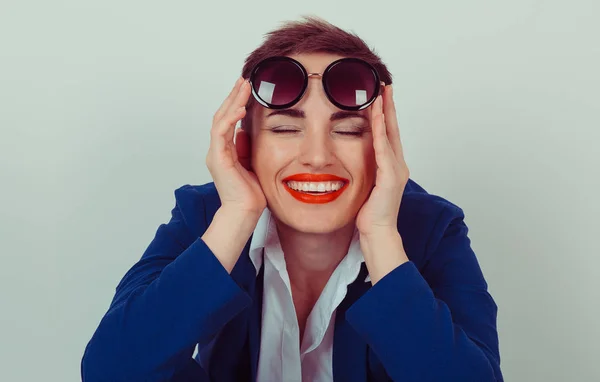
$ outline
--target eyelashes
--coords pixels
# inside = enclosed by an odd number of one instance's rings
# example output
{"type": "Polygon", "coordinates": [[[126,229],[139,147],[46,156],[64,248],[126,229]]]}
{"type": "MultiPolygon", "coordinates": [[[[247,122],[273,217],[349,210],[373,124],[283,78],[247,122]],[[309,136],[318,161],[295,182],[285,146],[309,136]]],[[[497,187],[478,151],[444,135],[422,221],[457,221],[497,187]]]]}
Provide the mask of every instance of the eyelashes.
{"type": "MultiPolygon", "coordinates": [[[[337,135],[355,137],[362,137],[367,128],[362,128],[362,127],[355,130],[333,130],[332,132],[337,135]]],[[[301,130],[296,128],[282,127],[276,127],[269,130],[274,133],[280,135],[292,135],[301,132],[301,130]]]]}
{"type": "Polygon", "coordinates": [[[300,130],[296,128],[282,127],[273,127],[275,128],[270,128],[270,130],[271,132],[280,134],[287,133],[292,133],[299,132],[300,130]]]}
{"type": "Polygon", "coordinates": [[[337,131],[335,132],[336,134],[352,136],[357,136],[359,137],[363,135],[363,131],[362,130],[360,131],[337,131]]]}

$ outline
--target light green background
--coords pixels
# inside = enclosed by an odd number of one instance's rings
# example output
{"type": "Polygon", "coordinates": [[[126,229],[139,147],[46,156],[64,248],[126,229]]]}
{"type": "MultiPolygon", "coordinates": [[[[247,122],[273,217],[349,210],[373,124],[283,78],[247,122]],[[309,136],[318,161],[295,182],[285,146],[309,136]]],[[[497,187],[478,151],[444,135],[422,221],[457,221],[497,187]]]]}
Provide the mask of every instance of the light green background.
{"type": "Polygon", "coordinates": [[[212,115],[239,75],[244,57],[261,42],[262,35],[283,20],[315,13],[342,27],[354,30],[379,52],[394,74],[396,99],[406,157],[413,178],[431,192],[447,198],[464,209],[472,243],[499,309],[498,323],[503,371],[507,381],[600,381],[599,277],[599,228],[600,30],[598,1],[466,0],[442,1],[272,1],[234,2],[105,0],[5,1],[0,2],[0,216],[0,381],[78,381],[82,352],[112,298],[117,283],[148,246],[160,224],[168,221],[177,186],[211,181],[204,164],[212,115]]]}

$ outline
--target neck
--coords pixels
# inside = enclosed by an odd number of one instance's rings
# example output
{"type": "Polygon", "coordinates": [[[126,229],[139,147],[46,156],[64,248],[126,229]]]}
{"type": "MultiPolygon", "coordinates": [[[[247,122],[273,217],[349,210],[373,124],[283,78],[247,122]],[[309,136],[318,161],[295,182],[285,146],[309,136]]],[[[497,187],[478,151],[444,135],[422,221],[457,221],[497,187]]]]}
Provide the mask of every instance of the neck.
{"type": "Polygon", "coordinates": [[[347,253],[350,245],[355,228],[354,221],[336,231],[322,234],[299,232],[277,221],[276,222],[278,234],[284,255],[291,284],[296,288],[310,295],[314,295],[318,298],[322,290],[338,265],[347,253]]]}

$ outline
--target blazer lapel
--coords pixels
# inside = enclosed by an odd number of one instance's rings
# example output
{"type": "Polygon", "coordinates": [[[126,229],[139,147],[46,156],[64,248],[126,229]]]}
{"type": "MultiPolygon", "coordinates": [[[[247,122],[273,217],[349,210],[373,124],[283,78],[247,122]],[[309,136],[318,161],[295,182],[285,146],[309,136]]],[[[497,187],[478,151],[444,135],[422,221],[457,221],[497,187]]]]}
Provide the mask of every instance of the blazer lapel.
{"type": "MultiPolygon", "coordinates": [[[[257,276],[256,270],[249,257],[249,248],[252,237],[250,237],[238,261],[231,272],[231,276],[237,284],[249,294],[254,300],[250,308],[243,311],[226,324],[219,334],[212,351],[210,365],[210,373],[211,380],[226,381],[243,381],[254,380],[259,348],[254,344],[256,335],[256,313],[258,308],[258,341],[260,341],[260,314],[261,305],[257,305],[257,297],[258,291],[256,287],[257,276]]],[[[262,281],[260,290],[262,293],[262,281]]]]}
{"type": "Polygon", "coordinates": [[[348,287],[346,296],[336,310],[336,315],[334,332],[333,355],[333,380],[346,382],[357,381],[363,382],[368,380],[367,355],[368,348],[366,343],[350,325],[345,318],[345,313],[350,306],[371,287],[371,282],[363,282],[368,274],[365,263],[362,263],[359,275],[355,281],[351,284],[348,287]]]}
{"type": "MultiPolygon", "coordinates": [[[[250,308],[242,312],[224,327],[216,340],[211,356],[210,367],[211,380],[224,381],[256,381],[260,347],[262,308],[264,260],[257,277],[257,271],[249,257],[249,251],[252,238],[251,235],[231,273],[231,277],[254,299],[250,308]]],[[[206,224],[207,227],[221,204],[216,188],[214,192],[205,195],[206,224]]]]}
{"type": "Polygon", "coordinates": [[[260,349],[261,332],[262,322],[263,280],[264,282],[264,261],[263,261],[258,275],[256,281],[253,286],[253,302],[249,319],[249,339],[250,361],[250,379],[252,382],[256,382],[257,373],[260,349]]]}
{"type": "MultiPolygon", "coordinates": [[[[256,277],[256,271],[248,255],[249,244],[247,244],[231,274],[235,281],[253,297],[253,303],[251,308],[239,314],[223,328],[216,342],[211,356],[210,369],[211,380],[226,381],[249,381],[256,382],[258,363],[260,354],[264,261],[256,277]]],[[[379,364],[369,365],[369,360],[374,357],[370,352],[367,344],[350,325],[345,318],[346,310],[371,287],[371,282],[363,282],[368,273],[366,266],[363,262],[358,278],[348,288],[346,296],[337,309],[334,330],[333,359],[333,381],[350,382],[354,381],[361,382],[368,380],[371,374],[370,369],[379,364]]]]}

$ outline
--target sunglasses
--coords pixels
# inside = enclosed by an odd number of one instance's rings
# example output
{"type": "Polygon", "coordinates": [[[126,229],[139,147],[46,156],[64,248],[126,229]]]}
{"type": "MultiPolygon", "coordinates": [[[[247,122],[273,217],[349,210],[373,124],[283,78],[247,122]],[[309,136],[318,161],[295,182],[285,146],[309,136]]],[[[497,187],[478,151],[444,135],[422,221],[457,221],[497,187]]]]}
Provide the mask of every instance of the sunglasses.
{"type": "Polygon", "coordinates": [[[257,102],[267,108],[274,109],[283,109],[291,107],[303,97],[306,91],[310,77],[321,77],[325,93],[330,102],[342,110],[353,111],[363,110],[372,104],[376,99],[385,83],[381,81],[377,72],[373,66],[363,60],[355,58],[342,58],[331,63],[322,74],[318,73],[307,73],[306,69],[297,61],[289,57],[277,56],[268,58],[258,63],[251,72],[250,79],[252,93],[257,102]]]}

